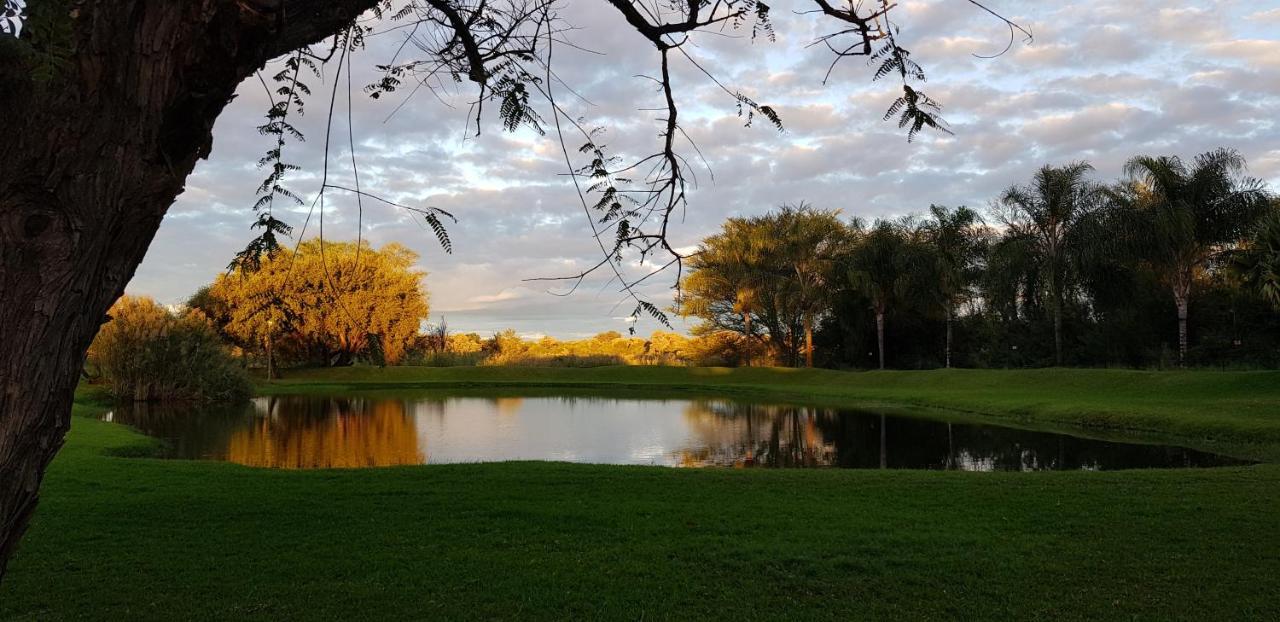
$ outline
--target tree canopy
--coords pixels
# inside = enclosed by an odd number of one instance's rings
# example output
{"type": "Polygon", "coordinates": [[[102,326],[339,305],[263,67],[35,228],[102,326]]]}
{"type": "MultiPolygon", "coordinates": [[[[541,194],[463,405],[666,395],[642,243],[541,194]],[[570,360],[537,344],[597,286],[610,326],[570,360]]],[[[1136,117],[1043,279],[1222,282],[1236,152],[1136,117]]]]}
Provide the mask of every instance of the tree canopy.
{"type": "Polygon", "coordinates": [[[395,364],[412,344],[428,314],[427,294],[421,282],[426,273],[413,269],[418,255],[396,243],[374,250],[366,244],[324,242],[313,240],[301,243],[296,254],[281,251],[264,256],[256,270],[242,266],[218,277],[208,292],[208,301],[198,300],[192,302],[207,305],[226,333],[248,348],[257,349],[268,339],[276,339],[283,352],[298,358],[329,364],[348,364],[359,356],[395,364]]]}

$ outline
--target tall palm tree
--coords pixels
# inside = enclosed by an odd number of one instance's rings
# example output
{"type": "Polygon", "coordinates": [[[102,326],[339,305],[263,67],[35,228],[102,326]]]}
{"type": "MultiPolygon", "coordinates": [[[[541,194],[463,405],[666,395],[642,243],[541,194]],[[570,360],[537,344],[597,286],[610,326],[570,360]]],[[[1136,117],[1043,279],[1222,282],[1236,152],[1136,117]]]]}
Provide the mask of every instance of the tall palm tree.
{"type": "Polygon", "coordinates": [[[1276,201],[1272,209],[1259,219],[1251,237],[1244,246],[1235,253],[1232,259],[1232,267],[1245,283],[1253,288],[1276,309],[1280,311],[1280,201],[1276,201]]]}
{"type": "Polygon", "coordinates": [[[1178,321],[1179,363],[1185,366],[1188,346],[1189,302],[1196,279],[1228,246],[1240,240],[1268,206],[1268,198],[1261,181],[1245,176],[1246,162],[1239,153],[1229,148],[1199,154],[1189,166],[1176,156],[1138,156],[1129,160],[1125,168],[1127,178],[1120,188],[1111,193],[1116,221],[1137,257],[1152,269],[1173,295],[1178,321]]]}
{"type": "Polygon", "coordinates": [[[980,216],[973,210],[963,206],[952,210],[944,206],[930,205],[932,218],[924,227],[934,260],[933,279],[945,318],[946,333],[945,350],[945,367],[950,368],[952,360],[953,322],[956,306],[962,303],[970,294],[970,288],[977,278],[981,260],[985,254],[985,233],[980,216]]]}
{"type": "Polygon", "coordinates": [[[1101,189],[1085,177],[1094,168],[1086,162],[1075,162],[1062,167],[1044,166],[1035,173],[1030,184],[1007,188],[997,203],[1004,210],[998,213],[1007,229],[1006,235],[1009,239],[1018,240],[1037,256],[1042,272],[1041,279],[1047,288],[1053,324],[1055,364],[1061,365],[1063,361],[1062,317],[1066,294],[1079,265],[1081,255],[1100,240],[1091,227],[1102,194],[1101,189]]]}
{"type": "Polygon", "coordinates": [[[847,257],[847,277],[849,285],[869,299],[876,318],[878,357],[879,368],[883,370],[886,366],[885,329],[886,315],[892,306],[909,298],[913,291],[920,291],[922,269],[928,261],[916,229],[910,221],[895,222],[886,220],[877,220],[871,229],[862,235],[847,257]]]}

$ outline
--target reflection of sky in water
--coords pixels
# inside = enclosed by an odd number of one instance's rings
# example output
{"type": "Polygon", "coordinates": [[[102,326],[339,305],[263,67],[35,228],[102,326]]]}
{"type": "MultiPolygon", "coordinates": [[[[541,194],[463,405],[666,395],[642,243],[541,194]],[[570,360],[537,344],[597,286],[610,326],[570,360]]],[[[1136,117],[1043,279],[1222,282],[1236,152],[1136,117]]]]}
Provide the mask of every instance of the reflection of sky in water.
{"type": "Polygon", "coordinates": [[[677,459],[672,455],[677,449],[702,444],[686,421],[684,402],[541,398],[502,401],[504,406],[496,409],[493,399],[459,398],[441,402],[412,402],[409,411],[416,424],[420,445],[430,463],[511,460],[559,460],[600,463],[627,462],[645,464],[674,464],[677,459]]]}
{"type": "Polygon", "coordinates": [[[740,403],[718,400],[652,400],[575,397],[497,398],[395,398],[283,396],[256,398],[251,406],[219,408],[152,404],[122,408],[105,416],[167,440],[173,457],[211,459],[278,468],[350,468],[428,463],[456,463],[513,460],[548,460],[596,463],[684,466],[898,468],[974,470],[1044,470],[1208,466],[1235,463],[1230,459],[1176,447],[1108,442],[1054,434],[857,411],[740,403]]]}

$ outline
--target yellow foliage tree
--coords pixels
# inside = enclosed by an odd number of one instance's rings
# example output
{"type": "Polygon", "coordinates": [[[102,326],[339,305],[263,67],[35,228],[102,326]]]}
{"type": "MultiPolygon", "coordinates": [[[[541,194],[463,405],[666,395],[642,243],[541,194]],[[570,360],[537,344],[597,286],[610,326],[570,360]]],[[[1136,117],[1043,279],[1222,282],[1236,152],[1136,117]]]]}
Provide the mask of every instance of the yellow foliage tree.
{"type": "Polygon", "coordinates": [[[123,296],[109,310],[109,321],[102,325],[88,351],[87,365],[98,372],[117,399],[143,401],[169,399],[200,400],[238,399],[248,396],[249,383],[203,314],[196,310],[180,316],[173,314],[150,298],[123,296]]]}
{"type": "Polygon", "coordinates": [[[425,272],[412,269],[418,254],[394,242],[376,250],[364,244],[324,242],[313,240],[300,244],[297,254],[282,251],[263,259],[259,268],[252,271],[238,269],[218,277],[208,294],[227,309],[225,332],[246,345],[263,345],[269,337],[300,357],[318,359],[329,365],[349,364],[356,356],[368,356],[395,365],[412,344],[429,310],[426,291],[420,283],[425,272]]]}

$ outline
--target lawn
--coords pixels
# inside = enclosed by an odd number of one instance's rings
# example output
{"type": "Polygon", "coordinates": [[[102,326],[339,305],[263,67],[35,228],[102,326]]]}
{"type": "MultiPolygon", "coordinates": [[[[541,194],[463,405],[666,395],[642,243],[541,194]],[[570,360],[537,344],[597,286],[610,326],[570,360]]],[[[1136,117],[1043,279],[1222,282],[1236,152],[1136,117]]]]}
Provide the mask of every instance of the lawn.
{"type": "MultiPolygon", "coordinates": [[[[1272,578],[1280,574],[1280,466],[1271,464],[1229,469],[1043,473],[692,470],[540,463],[454,465],[341,471],[267,471],[233,465],[130,457],[145,454],[150,441],[122,427],[77,416],[66,447],[51,468],[36,521],[0,587],[0,617],[39,620],[75,618],[186,619],[582,618],[1069,619],[1277,619],[1280,603],[1272,578]]],[[[538,369],[384,370],[353,369],[297,374],[261,390],[288,392],[440,385],[511,389],[513,385],[607,389],[670,386],[675,390],[848,402],[864,399],[959,408],[979,417],[1157,430],[1188,438],[1208,433],[1264,454],[1273,453],[1280,419],[1278,374],[1220,372],[1151,373],[1098,371],[866,373],[635,369],[565,370],[538,369]]],[[[86,401],[76,407],[83,416],[101,408],[86,401]]]]}

